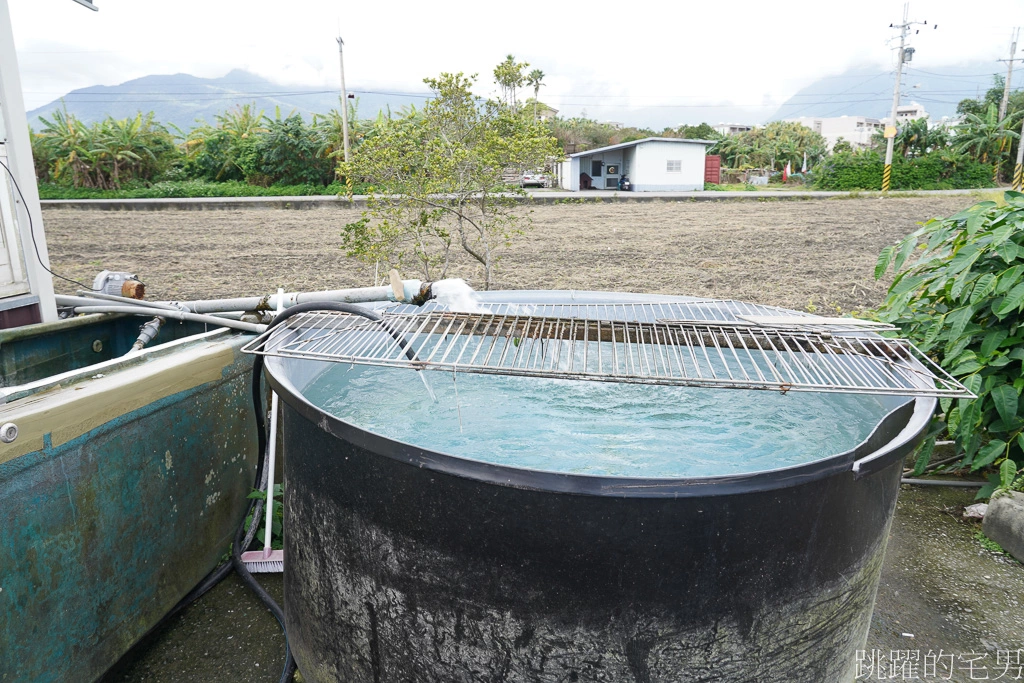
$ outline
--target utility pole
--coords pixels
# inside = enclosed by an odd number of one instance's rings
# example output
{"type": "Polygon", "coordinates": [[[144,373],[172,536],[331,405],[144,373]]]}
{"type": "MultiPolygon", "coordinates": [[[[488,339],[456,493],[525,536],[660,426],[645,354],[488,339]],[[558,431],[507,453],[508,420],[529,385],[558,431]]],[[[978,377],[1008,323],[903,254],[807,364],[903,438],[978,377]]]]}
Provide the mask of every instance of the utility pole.
{"type": "Polygon", "coordinates": [[[897,111],[900,99],[900,89],[904,64],[913,56],[913,48],[906,47],[906,41],[910,28],[915,24],[927,25],[927,21],[921,22],[912,22],[908,20],[909,10],[909,1],[904,6],[903,21],[899,24],[891,24],[890,28],[900,29],[900,46],[899,46],[890,125],[886,127],[885,134],[887,141],[886,153],[882,184],[882,192],[888,192],[890,187],[891,169],[894,147],[894,140],[896,133],[897,111]]]}
{"type": "Polygon", "coordinates": [[[997,60],[1003,62],[1007,62],[1008,71],[1004,86],[1004,90],[998,113],[998,121],[1002,121],[1006,114],[1012,79],[1013,71],[1013,66],[1015,61],[1024,61],[1024,59],[1016,59],[1015,55],[1017,51],[1017,42],[1021,28],[1017,27],[1012,38],[1009,58],[1004,60],[997,60]]]}
{"type": "Polygon", "coordinates": [[[343,54],[343,47],[344,43],[340,35],[337,40],[339,51],[341,94],[341,98],[343,133],[344,159],[345,163],[348,163],[350,159],[349,136],[348,131],[348,108],[347,99],[348,99],[345,82],[345,74],[343,54]]]}
{"type": "Polygon", "coordinates": [[[1022,124],[1022,133],[1018,143],[1018,148],[1016,161],[1012,184],[1012,190],[1021,191],[1024,184],[1024,124],[1022,124]]]}

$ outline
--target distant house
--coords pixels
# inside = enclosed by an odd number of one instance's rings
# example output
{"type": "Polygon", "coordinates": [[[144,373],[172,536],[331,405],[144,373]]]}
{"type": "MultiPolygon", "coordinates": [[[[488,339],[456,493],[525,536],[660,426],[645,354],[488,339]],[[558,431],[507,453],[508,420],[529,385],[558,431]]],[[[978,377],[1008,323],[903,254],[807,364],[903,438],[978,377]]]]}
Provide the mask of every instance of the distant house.
{"type": "Polygon", "coordinates": [[[535,101],[533,98],[529,98],[522,104],[523,110],[531,113],[535,112],[538,119],[542,121],[546,121],[552,119],[557,116],[559,110],[539,101],[535,101]]]}
{"type": "Polygon", "coordinates": [[[633,191],[683,191],[702,190],[704,186],[705,160],[706,148],[716,141],[652,137],[572,154],[559,167],[559,185],[564,189],[574,191],[585,189],[617,189],[623,176],[629,177],[633,191]]]}
{"type": "MultiPolygon", "coordinates": [[[[915,120],[923,118],[928,119],[929,115],[923,106],[916,102],[897,106],[896,115],[897,125],[906,121],[915,120]]],[[[889,123],[890,116],[881,120],[885,123],[889,123]]]]}
{"type": "Polygon", "coordinates": [[[714,128],[717,132],[725,136],[729,136],[752,130],[755,126],[751,124],[720,123],[714,128]]]}
{"type": "Polygon", "coordinates": [[[537,115],[540,120],[545,121],[552,119],[557,116],[559,110],[542,103],[539,103],[537,115]]]}
{"type": "Polygon", "coordinates": [[[802,117],[786,119],[786,121],[798,123],[820,134],[826,139],[830,151],[840,138],[850,143],[854,149],[870,146],[874,132],[884,129],[884,125],[882,120],[860,116],[844,116],[835,117],[802,117]]]}

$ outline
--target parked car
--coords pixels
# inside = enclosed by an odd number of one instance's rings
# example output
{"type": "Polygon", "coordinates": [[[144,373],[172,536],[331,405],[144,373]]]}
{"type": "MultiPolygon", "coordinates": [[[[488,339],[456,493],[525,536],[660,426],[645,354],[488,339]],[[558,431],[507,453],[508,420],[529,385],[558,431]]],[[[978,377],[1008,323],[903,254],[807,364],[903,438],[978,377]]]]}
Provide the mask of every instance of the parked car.
{"type": "Polygon", "coordinates": [[[529,186],[544,187],[548,187],[548,176],[540,172],[525,172],[522,177],[520,184],[523,187],[529,186]]]}

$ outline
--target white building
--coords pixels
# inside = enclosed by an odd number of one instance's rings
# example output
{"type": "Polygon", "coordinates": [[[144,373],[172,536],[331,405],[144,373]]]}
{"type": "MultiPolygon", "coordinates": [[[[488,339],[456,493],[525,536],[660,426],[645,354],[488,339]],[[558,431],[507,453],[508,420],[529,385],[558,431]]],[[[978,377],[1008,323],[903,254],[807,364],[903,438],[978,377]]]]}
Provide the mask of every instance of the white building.
{"type": "Polygon", "coordinates": [[[736,135],[740,133],[752,130],[755,126],[751,124],[723,123],[720,123],[714,128],[717,132],[725,136],[736,135]]]}
{"type": "MultiPolygon", "coordinates": [[[[897,125],[907,121],[920,119],[923,118],[928,119],[929,115],[923,106],[916,102],[897,106],[896,115],[897,125]]],[[[891,118],[887,116],[882,119],[883,123],[888,124],[891,118]]]]}
{"type": "Polygon", "coordinates": [[[862,116],[844,116],[837,117],[802,117],[786,119],[786,121],[798,123],[820,134],[826,139],[830,151],[840,138],[848,142],[855,148],[869,146],[875,132],[884,129],[884,124],[881,120],[862,116]]]}
{"type": "Polygon", "coordinates": [[[629,177],[633,191],[683,191],[702,190],[704,186],[706,148],[716,141],[653,137],[573,154],[560,165],[559,184],[563,189],[577,191],[588,186],[593,189],[618,189],[621,177],[629,177]]]}

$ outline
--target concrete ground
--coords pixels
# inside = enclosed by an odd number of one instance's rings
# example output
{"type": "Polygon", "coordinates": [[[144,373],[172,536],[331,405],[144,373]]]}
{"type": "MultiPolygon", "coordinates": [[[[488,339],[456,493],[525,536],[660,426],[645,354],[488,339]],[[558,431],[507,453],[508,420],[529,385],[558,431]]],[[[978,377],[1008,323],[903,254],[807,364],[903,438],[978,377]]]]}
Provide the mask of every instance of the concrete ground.
{"type": "MultiPolygon", "coordinates": [[[[1007,556],[984,549],[975,536],[981,524],[961,521],[962,508],[973,501],[974,489],[904,486],[901,492],[891,532],[872,624],[861,666],[862,680],[921,681],[1024,680],[1024,566],[1007,556]]],[[[284,644],[276,621],[233,575],[130,652],[105,678],[104,683],[127,681],[171,682],[208,681],[276,681],[280,675],[284,644]]],[[[258,578],[280,600],[282,586],[281,575],[263,575],[258,578]]]]}

